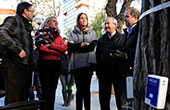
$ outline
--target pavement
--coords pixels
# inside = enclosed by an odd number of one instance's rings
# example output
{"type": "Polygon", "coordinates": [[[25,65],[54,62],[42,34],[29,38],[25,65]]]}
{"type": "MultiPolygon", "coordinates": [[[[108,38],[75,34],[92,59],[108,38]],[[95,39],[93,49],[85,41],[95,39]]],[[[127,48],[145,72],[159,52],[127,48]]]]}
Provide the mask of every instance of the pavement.
{"type": "MultiPolygon", "coordinates": [[[[90,88],[91,92],[91,110],[100,110],[99,100],[98,87],[98,80],[96,76],[97,75],[93,75],[91,83],[91,90],[90,88]]],[[[56,94],[55,105],[54,110],[76,110],[76,105],[75,96],[74,99],[71,103],[71,106],[65,107],[62,106],[63,102],[62,91],[62,86],[59,80],[58,86],[56,90],[56,94]]],[[[115,99],[114,95],[112,95],[110,103],[110,106],[111,110],[117,110],[115,99]]],[[[4,106],[4,97],[3,97],[1,98],[0,99],[0,106],[4,106]]],[[[76,86],[74,86],[75,89],[74,94],[76,91],[76,86]]],[[[34,99],[37,100],[37,98],[34,99]]],[[[36,95],[36,92],[35,93],[36,95]]]]}

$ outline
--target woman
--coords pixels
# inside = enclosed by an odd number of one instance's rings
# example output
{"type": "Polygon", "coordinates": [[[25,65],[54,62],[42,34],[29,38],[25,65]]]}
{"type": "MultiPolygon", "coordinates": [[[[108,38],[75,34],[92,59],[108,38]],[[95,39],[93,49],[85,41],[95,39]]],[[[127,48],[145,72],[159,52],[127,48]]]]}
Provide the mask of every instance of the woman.
{"type": "Polygon", "coordinates": [[[71,52],[70,66],[69,64],[72,74],[73,72],[76,84],[77,91],[76,94],[76,110],[82,110],[83,103],[84,101],[84,104],[85,110],[90,110],[90,105],[91,101],[90,96],[91,96],[90,91],[91,78],[93,73],[94,68],[91,64],[96,63],[94,59],[95,59],[95,52],[94,54],[95,47],[97,44],[97,39],[95,31],[93,31],[91,26],[88,26],[88,16],[84,13],[80,13],[77,17],[77,24],[74,28],[74,30],[70,33],[68,41],[68,48],[72,53],[71,52]]]}
{"type": "Polygon", "coordinates": [[[58,23],[56,17],[51,16],[46,19],[42,25],[42,29],[37,32],[35,40],[36,40],[36,44],[39,50],[38,64],[39,68],[39,73],[40,79],[42,86],[42,97],[45,101],[46,106],[46,110],[54,110],[55,92],[57,87],[61,65],[60,53],[64,53],[67,49],[67,46],[60,35],[58,28],[58,23]]]}
{"type": "MultiPolygon", "coordinates": [[[[60,77],[60,79],[62,86],[62,93],[64,101],[64,104],[61,106],[70,106],[70,103],[72,99],[72,90],[71,77],[72,77],[70,72],[68,70],[69,54],[67,50],[65,53],[61,54],[62,66],[60,77]]],[[[66,44],[67,44],[68,38],[64,37],[63,39],[65,43],[66,44]]]]}

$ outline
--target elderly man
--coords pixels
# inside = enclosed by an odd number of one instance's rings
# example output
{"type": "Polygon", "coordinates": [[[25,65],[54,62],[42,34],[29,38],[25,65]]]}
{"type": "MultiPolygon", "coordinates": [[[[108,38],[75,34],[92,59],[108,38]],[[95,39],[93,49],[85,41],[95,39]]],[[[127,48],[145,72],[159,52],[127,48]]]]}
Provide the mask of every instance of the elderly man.
{"type": "Polygon", "coordinates": [[[3,69],[3,73],[5,76],[5,89],[6,95],[5,100],[5,104],[7,104],[20,101],[24,101],[28,100],[28,96],[29,88],[31,84],[31,79],[32,71],[31,67],[32,63],[32,57],[33,43],[31,33],[32,29],[33,29],[31,24],[30,23],[33,19],[34,15],[34,11],[32,6],[33,5],[27,2],[22,2],[18,4],[16,12],[17,16],[11,16],[6,18],[3,23],[0,27],[0,37],[1,35],[0,41],[0,45],[3,45],[5,48],[5,53],[3,57],[3,61],[2,63],[3,69]]]}
{"type": "Polygon", "coordinates": [[[121,39],[122,37],[120,33],[116,31],[117,21],[114,17],[107,17],[105,21],[105,29],[106,33],[99,38],[101,39],[98,40],[96,52],[97,64],[97,74],[99,81],[99,97],[101,110],[110,110],[110,105],[111,93],[112,83],[114,86],[114,88],[118,110],[121,110],[121,99],[120,101],[121,90],[120,85],[121,87],[122,75],[121,68],[118,66],[121,59],[121,58],[114,57],[114,55],[113,54],[117,51],[114,51],[121,48],[121,39]]]}

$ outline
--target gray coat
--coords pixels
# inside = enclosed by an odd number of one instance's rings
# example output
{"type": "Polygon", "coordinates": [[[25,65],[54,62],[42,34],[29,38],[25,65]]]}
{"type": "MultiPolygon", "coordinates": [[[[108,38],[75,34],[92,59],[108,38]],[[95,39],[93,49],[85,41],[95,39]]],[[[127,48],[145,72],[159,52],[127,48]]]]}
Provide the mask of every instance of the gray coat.
{"type": "MultiPolygon", "coordinates": [[[[77,69],[83,67],[89,66],[91,62],[92,63],[96,63],[95,51],[95,47],[93,44],[94,48],[91,50],[81,51],[82,50],[80,46],[77,51],[71,51],[71,56],[69,62],[69,70],[77,69]]],[[[82,32],[81,33],[79,29],[76,25],[73,30],[70,34],[69,37],[68,42],[70,41],[74,41],[76,45],[77,44],[81,44],[82,42],[86,42],[91,43],[92,41],[96,41],[97,43],[97,37],[95,31],[92,30],[92,27],[88,27],[82,32]]]]}

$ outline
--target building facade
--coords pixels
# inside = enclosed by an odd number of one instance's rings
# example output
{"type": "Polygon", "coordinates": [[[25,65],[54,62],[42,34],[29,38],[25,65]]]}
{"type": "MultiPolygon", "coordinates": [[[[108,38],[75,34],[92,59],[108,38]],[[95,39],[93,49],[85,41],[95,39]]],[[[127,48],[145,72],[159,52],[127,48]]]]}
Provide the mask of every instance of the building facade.
{"type": "Polygon", "coordinates": [[[65,34],[69,29],[73,29],[73,28],[76,24],[76,19],[78,14],[82,12],[87,14],[88,15],[89,23],[91,23],[91,22],[94,18],[97,13],[101,12],[101,10],[105,8],[107,1],[108,0],[63,0],[63,14],[64,12],[63,21],[63,33],[65,34]]]}
{"type": "Polygon", "coordinates": [[[15,10],[17,5],[17,1],[15,0],[1,0],[0,7],[0,25],[6,17],[10,15],[15,15],[16,14],[16,10],[15,10]]]}

